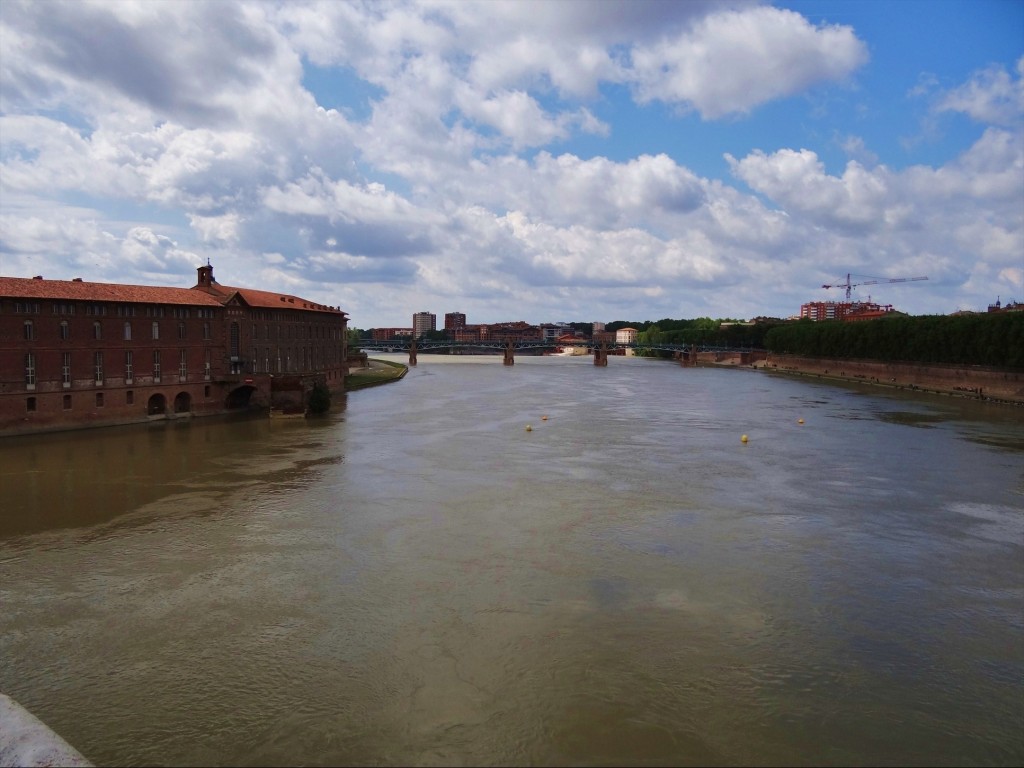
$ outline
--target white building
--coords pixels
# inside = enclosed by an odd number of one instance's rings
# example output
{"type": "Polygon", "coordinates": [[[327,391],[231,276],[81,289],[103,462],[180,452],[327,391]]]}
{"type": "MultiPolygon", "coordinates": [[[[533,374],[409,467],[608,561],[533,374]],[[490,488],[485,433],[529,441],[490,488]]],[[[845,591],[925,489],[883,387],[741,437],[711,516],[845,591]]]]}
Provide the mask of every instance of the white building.
{"type": "Polygon", "coordinates": [[[622,328],[616,331],[616,343],[625,344],[631,344],[636,342],[638,333],[637,329],[630,327],[622,328]]]}
{"type": "Polygon", "coordinates": [[[436,330],[436,315],[429,312],[418,312],[413,315],[413,330],[415,338],[422,338],[427,332],[436,330]]]}

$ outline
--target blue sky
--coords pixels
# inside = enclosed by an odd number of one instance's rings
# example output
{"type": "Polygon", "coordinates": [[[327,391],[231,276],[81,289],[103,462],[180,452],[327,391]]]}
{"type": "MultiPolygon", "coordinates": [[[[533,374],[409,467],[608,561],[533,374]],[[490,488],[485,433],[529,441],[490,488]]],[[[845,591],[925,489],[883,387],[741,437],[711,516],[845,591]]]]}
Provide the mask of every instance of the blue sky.
{"type": "Polygon", "coordinates": [[[873,284],[854,293],[913,314],[941,314],[1024,297],[1024,2],[1017,0],[859,2],[642,2],[425,0],[421,2],[5,2],[0,3],[0,274],[188,287],[208,259],[219,282],[292,293],[347,310],[353,327],[409,326],[413,311],[466,312],[469,322],[655,320],[660,318],[792,316],[805,301],[843,298],[823,283],[928,276],[928,281],[873,284]]]}

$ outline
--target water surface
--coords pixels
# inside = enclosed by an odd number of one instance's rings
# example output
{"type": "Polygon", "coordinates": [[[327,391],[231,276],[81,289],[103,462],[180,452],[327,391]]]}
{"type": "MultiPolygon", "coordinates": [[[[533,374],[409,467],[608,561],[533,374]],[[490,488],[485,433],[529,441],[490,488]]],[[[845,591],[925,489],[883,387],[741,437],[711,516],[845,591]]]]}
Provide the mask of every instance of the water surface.
{"type": "Polygon", "coordinates": [[[508,369],[495,357],[454,359],[424,355],[402,382],[349,394],[327,420],[205,420],[12,439],[0,443],[0,685],[98,764],[906,765],[1021,764],[1024,753],[1024,413],[1018,409],[868,388],[838,387],[746,370],[684,369],[668,363],[616,357],[599,369],[586,358],[520,358],[508,369]]]}

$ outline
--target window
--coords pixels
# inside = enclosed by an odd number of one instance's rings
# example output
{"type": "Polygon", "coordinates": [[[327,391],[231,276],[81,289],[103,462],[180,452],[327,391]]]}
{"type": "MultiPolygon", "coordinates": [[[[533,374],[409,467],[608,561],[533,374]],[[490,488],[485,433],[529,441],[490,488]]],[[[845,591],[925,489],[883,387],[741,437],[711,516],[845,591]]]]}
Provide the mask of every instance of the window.
{"type": "Polygon", "coordinates": [[[126,405],[130,405],[134,404],[134,394],[133,390],[126,390],[126,405]]]}
{"type": "Polygon", "coordinates": [[[40,314],[40,302],[15,302],[15,314],[40,314]]]}
{"type": "Polygon", "coordinates": [[[204,386],[204,397],[209,399],[210,395],[211,389],[209,385],[205,385],[207,386],[204,386]]]}
{"type": "Polygon", "coordinates": [[[179,356],[179,381],[185,381],[187,377],[187,349],[181,349],[179,356]]]}
{"type": "Polygon", "coordinates": [[[95,383],[98,385],[102,385],[104,381],[103,364],[103,352],[94,352],[94,369],[95,383]]]}
{"type": "Polygon", "coordinates": [[[186,324],[183,320],[178,323],[178,339],[183,341],[186,337],[186,324]]]}
{"type": "Polygon", "coordinates": [[[104,392],[97,392],[95,396],[95,403],[97,407],[104,407],[104,392]]]}
{"type": "Polygon", "coordinates": [[[94,340],[98,340],[102,339],[102,327],[101,322],[97,321],[93,323],[93,336],[94,340]]]}
{"type": "Polygon", "coordinates": [[[155,383],[159,383],[161,379],[161,359],[160,350],[154,350],[153,355],[153,380],[155,383]]]}
{"type": "Polygon", "coordinates": [[[57,302],[52,305],[52,313],[56,315],[75,315],[75,310],[74,305],[70,303],[57,302]]]}
{"type": "Polygon", "coordinates": [[[125,351],[125,384],[132,384],[134,376],[133,355],[133,351],[125,351]]]}
{"type": "Polygon", "coordinates": [[[66,388],[71,386],[71,352],[64,352],[62,355],[62,386],[66,388]]]}
{"type": "Polygon", "coordinates": [[[86,314],[93,316],[102,316],[106,315],[106,306],[102,304],[88,304],[86,307],[86,314]]]}
{"type": "Polygon", "coordinates": [[[209,322],[203,322],[203,340],[211,340],[211,330],[209,322]]]}
{"type": "Polygon", "coordinates": [[[32,341],[35,337],[34,330],[34,325],[33,321],[29,320],[24,322],[24,339],[28,341],[32,341]]]}
{"type": "Polygon", "coordinates": [[[70,394],[63,395],[63,410],[71,410],[72,404],[72,399],[70,394]]]}
{"type": "Polygon", "coordinates": [[[204,380],[208,381],[211,379],[212,367],[212,353],[208,348],[204,354],[204,380]]]}
{"type": "Polygon", "coordinates": [[[136,307],[133,305],[118,305],[117,310],[118,316],[123,317],[132,317],[136,315],[136,307]]]}
{"type": "Polygon", "coordinates": [[[37,402],[36,397],[27,397],[26,408],[28,412],[35,412],[37,409],[37,402]]]}
{"type": "Polygon", "coordinates": [[[158,340],[160,337],[160,329],[159,322],[153,320],[151,328],[151,338],[154,340],[158,340]]]}
{"type": "Polygon", "coordinates": [[[190,316],[190,312],[189,308],[185,307],[175,307],[173,310],[173,316],[176,318],[187,318],[190,316]]]}
{"type": "Polygon", "coordinates": [[[25,356],[25,381],[27,389],[34,389],[36,384],[36,363],[34,353],[27,353],[25,356]]]}
{"type": "Polygon", "coordinates": [[[124,339],[130,341],[132,338],[132,327],[130,322],[124,322],[124,331],[123,335],[124,339]]]}
{"type": "Polygon", "coordinates": [[[67,321],[61,321],[59,328],[59,338],[65,341],[69,339],[70,335],[70,329],[69,325],[67,321]]]}

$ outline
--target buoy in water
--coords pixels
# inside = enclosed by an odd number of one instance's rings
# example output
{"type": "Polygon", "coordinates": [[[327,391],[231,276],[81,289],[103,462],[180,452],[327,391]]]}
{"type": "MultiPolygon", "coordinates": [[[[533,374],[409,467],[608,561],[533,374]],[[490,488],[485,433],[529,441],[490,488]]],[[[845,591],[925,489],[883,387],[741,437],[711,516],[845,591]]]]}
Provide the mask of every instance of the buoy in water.
{"type": "Polygon", "coordinates": [[[528,424],[525,428],[525,431],[530,432],[528,431],[532,431],[532,426],[528,424]]]}
{"type": "Polygon", "coordinates": [[[748,435],[745,434],[741,436],[741,442],[745,444],[746,443],[748,442],[748,435]]]}
{"type": "Polygon", "coordinates": [[[803,418],[799,418],[798,421],[799,424],[804,424],[804,420],[803,418]]]}
{"type": "Polygon", "coordinates": [[[548,416],[547,415],[543,415],[542,417],[542,421],[544,421],[548,420],[548,416]]]}

